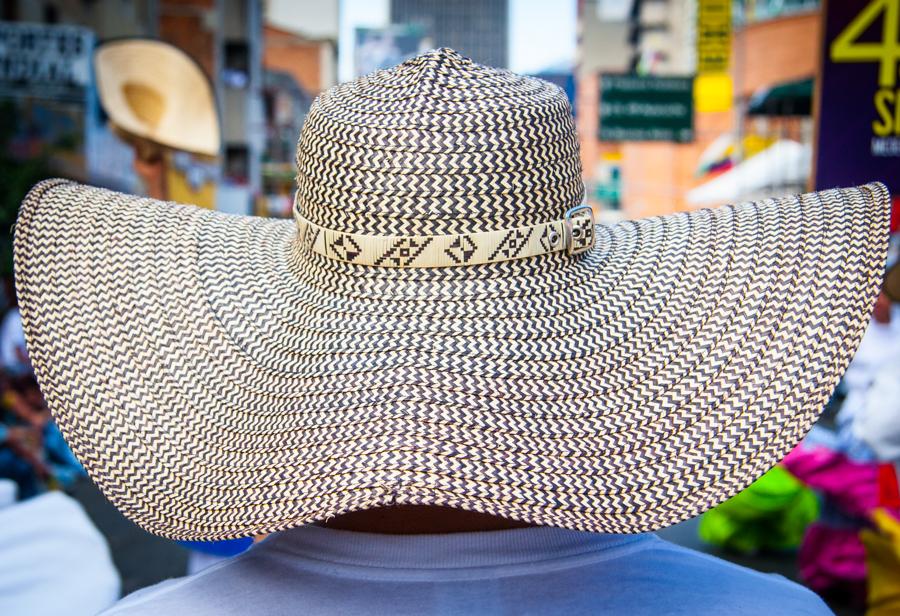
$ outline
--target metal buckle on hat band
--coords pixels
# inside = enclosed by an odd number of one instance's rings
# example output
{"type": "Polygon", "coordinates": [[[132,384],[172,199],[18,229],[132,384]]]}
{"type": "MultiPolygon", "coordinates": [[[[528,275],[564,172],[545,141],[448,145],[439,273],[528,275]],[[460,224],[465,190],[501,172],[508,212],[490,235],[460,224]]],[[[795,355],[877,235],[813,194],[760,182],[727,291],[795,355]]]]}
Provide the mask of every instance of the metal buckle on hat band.
{"type": "Polygon", "coordinates": [[[593,209],[590,205],[582,204],[573,207],[566,211],[565,216],[566,242],[567,252],[570,256],[588,251],[593,247],[595,239],[595,223],[593,209]]]}

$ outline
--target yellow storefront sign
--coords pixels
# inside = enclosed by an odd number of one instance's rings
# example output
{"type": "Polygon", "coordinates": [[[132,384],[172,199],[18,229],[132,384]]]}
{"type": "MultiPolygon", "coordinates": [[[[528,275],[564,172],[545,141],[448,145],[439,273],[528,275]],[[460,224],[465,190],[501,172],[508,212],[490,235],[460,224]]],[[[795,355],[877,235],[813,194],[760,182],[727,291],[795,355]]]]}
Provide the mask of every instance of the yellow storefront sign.
{"type": "Polygon", "coordinates": [[[729,67],[731,46],[731,0],[698,0],[697,11],[697,74],[727,72],[729,67]]]}
{"type": "Polygon", "coordinates": [[[733,92],[733,86],[730,74],[723,72],[698,74],[694,81],[694,107],[696,112],[703,113],[727,112],[732,108],[733,92]]]}
{"type": "Polygon", "coordinates": [[[694,99],[695,111],[702,113],[726,112],[732,108],[733,88],[732,80],[729,72],[731,45],[731,0],[698,0],[697,9],[697,74],[694,84],[694,99]]]}

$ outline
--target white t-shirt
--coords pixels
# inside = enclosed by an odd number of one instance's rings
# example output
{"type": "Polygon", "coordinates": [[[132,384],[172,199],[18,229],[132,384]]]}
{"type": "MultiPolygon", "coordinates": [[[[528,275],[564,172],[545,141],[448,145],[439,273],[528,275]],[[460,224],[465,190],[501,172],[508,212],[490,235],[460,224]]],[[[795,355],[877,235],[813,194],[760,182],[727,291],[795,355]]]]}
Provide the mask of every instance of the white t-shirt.
{"type": "Polygon", "coordinates": [[[193,576],[165,582],[128,596],[106,614],[123,615],[302,614],[306,616],[378,614],[403,615],[447,614],[458,615],[492,614],[579,615],[583,614],[650,615],[764,615],[818,616],[832,613],[814,593],[779,576],[757,572],[667,543],[652,535],[603,535],[543,527],[498,531],[436,535],[377,535],[306,526],[273,536],[240,555],[193,576]]]}

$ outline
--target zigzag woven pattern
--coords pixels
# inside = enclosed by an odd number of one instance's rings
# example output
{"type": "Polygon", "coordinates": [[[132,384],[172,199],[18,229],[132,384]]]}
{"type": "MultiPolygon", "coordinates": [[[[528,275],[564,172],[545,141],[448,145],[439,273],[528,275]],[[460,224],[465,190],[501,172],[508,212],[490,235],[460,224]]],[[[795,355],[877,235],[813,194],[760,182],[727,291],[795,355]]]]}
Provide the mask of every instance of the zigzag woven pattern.
{"type": "MultiPolygon", "coordinates": [[[[314,253],[293,222],[233,216],[55,180],[37,185],[22,204],[14,241],[17,290],[31,358],[47,402],[71,447],[108,498],[128,517],[151,532],[178,539],[218,539],[272,532],[350,511],[389,504],[428,504],[463,508],[536,523],[590,531],[641,533],[681,521],[727,499],[771,467],[801,438],[815,420],[859,343],[880,284],[887,243],[889,195],[880,183],[597,227],[593,249],[574,257],[563,252],[463,267],[400,269],[344,262],[314,253]]],[[[299,154],[302,214],[326,228],[371,234],[471,233],[495,226],[502,217],[513,227],[554,220],[581,198],[575,133],[560,93],[541,82],[478,66],[442,50],[323,94],[305,127],[299,154]]]]}
{"type": "Polygon", "coordinates": [[[15,245],[18,290],[30,351],[44,394],[66,438],[105,494],[131,519],[152,532],[173,538],[216,539],[282,529],[356,509],[393,503],[442,504],[568,528],[610,532],[642,532],[674,523],[723,501],[768,469],[802,437],[815,419],[858,344],[879,285],[886,244],[888,194],[880,184],[599,227],[597,246],[577,259],[558,254],[465,268],[391,270],[343,263],[306,251],[291,222],[243,218],[61,182],[37,186],[23,204],[15,245]]]}
{"type": "Polygon", "coordinates": [[[438,49],[397,66],[333,88],[317,98],[306,118],[298,148],[298,190],[295,205],[301,217],[319,226],[341,232],[389,235],[447,235],[537,224],[560,219],[565,211],[581,202],[584,194],[577,140],[569,103],[560,88],[545,81],[479,65],[448,49],[438,49]]]}

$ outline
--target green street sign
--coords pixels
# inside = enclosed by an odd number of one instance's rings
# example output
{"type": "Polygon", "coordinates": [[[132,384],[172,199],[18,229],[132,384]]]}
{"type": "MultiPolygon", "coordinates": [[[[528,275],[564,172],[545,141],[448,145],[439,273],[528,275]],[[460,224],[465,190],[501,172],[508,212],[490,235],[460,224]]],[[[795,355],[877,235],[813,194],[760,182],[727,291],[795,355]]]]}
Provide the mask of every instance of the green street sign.
{"type": "Polygon", "coordinates": [[[669,77],[603,74],[600,79],[599,136],[600,141],[667,141],[683,143],[693,141],[693,77],[669,77]]]}

